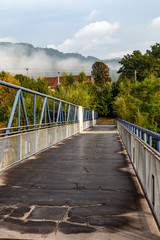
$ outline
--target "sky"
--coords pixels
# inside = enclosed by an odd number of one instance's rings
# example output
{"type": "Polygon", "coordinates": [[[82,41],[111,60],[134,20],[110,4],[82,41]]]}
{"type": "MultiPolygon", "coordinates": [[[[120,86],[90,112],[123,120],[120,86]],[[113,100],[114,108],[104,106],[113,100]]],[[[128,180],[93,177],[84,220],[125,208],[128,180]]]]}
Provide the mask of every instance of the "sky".
{"type": "Polygon", "coordinates": [[[79,53],[85,56],[92,56],[104,59],[119,57],[123,57],[126,53],[131,53],[135,50],[139,50],[143,53],[158,41],[160,44],[160,0],[75,0],[0,0],[0,42],[6,41],[16,43],[22,42],[31,44],[36,47],[50,47],[66,53],[66,52],[79,53]]]}

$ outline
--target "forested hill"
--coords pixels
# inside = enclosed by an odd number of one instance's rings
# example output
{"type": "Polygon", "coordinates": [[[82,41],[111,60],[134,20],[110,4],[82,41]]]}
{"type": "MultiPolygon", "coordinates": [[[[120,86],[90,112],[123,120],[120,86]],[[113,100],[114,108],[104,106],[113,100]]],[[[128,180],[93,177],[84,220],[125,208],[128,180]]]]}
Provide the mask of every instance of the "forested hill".
{"type": "Polygon", "coordinates": [[[86,57],[80,54],[76,53],[64,53],[54,49],[49,48],[45,48],[35,47],[33,45],[25,43],[14,43],[0,42],[0,56],[1,54],[0,63],[0,71],[3,70],[11,72],[13,74],[20,73],[25,74],[26,68],[30,70],[28,72],[30,76],[37,76],[37,75],[46,77],[52,76],[56,76],[58,72],[72,72],[73,74],[77,74],[82,71],[85,71],[87,75],[91,73],[91,68],[92,64],[96,61],[102,61],[107,64],[110,69],[110,74],[113,79],[116,80],[118,76],[117,72],[120,67],[119,63],[120,59],[119,58],[111,59],[101,60],[95,57],[91,56],[86,57]]]}

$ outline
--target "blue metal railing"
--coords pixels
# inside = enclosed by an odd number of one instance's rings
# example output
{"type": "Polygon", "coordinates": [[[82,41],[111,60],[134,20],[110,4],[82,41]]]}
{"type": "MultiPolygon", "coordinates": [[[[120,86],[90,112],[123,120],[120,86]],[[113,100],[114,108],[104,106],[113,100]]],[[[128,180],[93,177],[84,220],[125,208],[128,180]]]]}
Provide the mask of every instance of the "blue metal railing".
{"type": "Polygon", "coordinates": [[[83,121],[92,120],[92,110],[86,109],[88,108],[83,108],[83,121]]]}
{"type": "Polygon", "coordinates": [[[145,142],[149,144],[152,147],[159,152],[160,152],[160,134],[150,130],[144,128],[137,125],[131,123],[127,121],[119,119],[116,120],[118,121],[126,127],[135,134],[141,139],[145,142]]]}
{"type": "Polygon", "coordinates": [[[83,121],[92,120],[92,118],[97,119],[98,119],[98,112],[94,111],[94,115],[92,115],[92,110],[86,109],[88,108],[83,108],[83,121]]]}
{"type": "Polygon", "coordinates": [[[74,104],[51,96],[38,92],[19,86],[6,82],[0,80],[0,85],[4,86],[3,92],[7,97],[8,92],[8,88],[17,90],[15,97],[15,99],[13,95],[13,100],[14,100],[8,123],[6,128],[0,128],[0,169],[4,168],[9,165],[8,161],[14,163],[26,157],[26,153],[28,157],[29,156],[48,147],[52,144],[59,142],[59,141],[79,132],[79,128],[80,120],[85,121],[90,123],[84,127],[88,127],[94,124],[91,120],[95,116],[92,116],[92,110],[87,109],[74,104]],[[10,151],[14,152],[13,161],[9,160],[8,153],[10,151]],[[11,144],[8,142],[15,138],[18,144],[11,144]],[[29,102],[27,105],[26,102],[29,97],[29,102]],[[58,128],[59,125],[64,125],[63,127],[58,128]],[[26,93],[31,94],[32,97],[29,96],[26,93]],[[80,113],[82,108],[83,115],[80,113]],[[66,126],[71,123],[73,125],[66,126]],[[68,130],[61,131],[66,128],[68,130]],[[27,132],[27,134],[21,134],[27,132]]]}
{"type": "Polygon", "coordinates": [[[79,106],[51,96],[38,92],[19,86],[6,82],[0,80],[0,85],[7,87],[16,89],[17,91],[14,101],[11,113],[9,119],[8,124],[6,129],[6,133],[9,133],[11,128],[17,105],[18,105],[18,125],[17,129],[20,130],[21,124],[21,117],[20,110],[21,106],[22,106],[24,117],[27,129],[29,129],[31,126],[35,128],[38,126],[39,129],[43,126],[47,127],[47,126],[52,124],[56,125],[60,125],[66,123],[66,124],[78,121],[78,108],[79,106]],[[23,96],[23,92],[26,92],[31,94],[34,95],[33,120],[33,124],[29,124],[27,113],[25,105],[23,96]],[[39,121],[39,123],[36,123],[36,97],[38,96],[43,97],[43,104],[39,121]],[[51,120],[51,116],[48,102],[49,98],[52,102],[53,104],[52,113],[53,111],[52,122],[51,120]],[[55,106],[55,102],[58,102],[58,108],[56,111],[55,106]]]}
{"type": "Polygon", "coordinates": [[[98,119],[98,112],[94,111],[94,119],[98,119]]]}
{"type": "MultiPolygon", "coordinates": [[[[60,125],[78,122],[79,120],[78,112],[79,106],[74,104],[54,97],[38,92],[29,89],[16,85],[6,82],[0,80],[0,85],[2,85],[5,87],[16,89],[17,91],[14,101],[11,113],[9,119],[7,127],[0,130],[3,134],[0,133],[0,136],[10,134],[11,129],[15,131],[17,128],[17,132],[23,131],[22,129],[32,130],[60,125]],[[33,122],[29,123],[28,117],[25,105],[23,94],[25,92],[34,95],[33,104],[33,122]],[[37,96],[39,96],[43,98],[43,103],[40,116],[39,123],[36,122],[36,116],[37,96]],[[18,126],[16,127],[11,127],[17,106],[18,104],[18,126]],[[21,106],[22,106],[25,123],[22,127],[21,125],[21,117],[22,119],[21,112],[21,106]],[[49,109],[49,105],[48,100],[52,101],[52,109],[53,110],[49,109]],[[53,115],[51,117],[51,111],[53,115]],[[59,106],[56,108],[57,104],[59,106]]],[[[83,108],[83,121],[92,120],[92,110],[86,109],[88,108],[83,108]]],[[[94,111],[94,118],[97,119],[98,117],[98,113],[94,111]]]]}

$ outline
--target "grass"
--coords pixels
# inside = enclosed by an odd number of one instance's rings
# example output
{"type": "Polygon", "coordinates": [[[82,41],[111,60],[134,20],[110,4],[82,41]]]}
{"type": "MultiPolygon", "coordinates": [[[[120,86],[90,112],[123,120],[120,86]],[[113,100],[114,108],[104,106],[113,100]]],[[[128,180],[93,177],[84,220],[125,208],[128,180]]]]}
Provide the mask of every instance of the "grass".
{"type": "Polygon", "coordinates": [[[99,124],[100,123],[114,123],[114,118],[100,117],[98,119],[99,124]]]}

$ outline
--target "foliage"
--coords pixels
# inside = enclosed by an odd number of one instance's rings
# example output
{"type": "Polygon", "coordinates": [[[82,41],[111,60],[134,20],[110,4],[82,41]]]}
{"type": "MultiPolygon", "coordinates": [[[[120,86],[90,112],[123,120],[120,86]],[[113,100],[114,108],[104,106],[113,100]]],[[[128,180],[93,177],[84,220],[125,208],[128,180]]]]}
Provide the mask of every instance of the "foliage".
{"type": "Polygon", "coordinates": [[[111,116],[112,114],[112,97],[111,84],[106,84],[103,89],[98,91],[98,96],[96,105],[96,109],[98,112],[100,116],[111,116]]]}
{"type": "Polygon", "coordinates": [[[114,112],[116,116],[120,118],[131,122],[146,128],[148,128],[155,131],[159,131],[160,129],[160,111],[159,113],[160,105],[160,78],[152,77],[150,77],[141,82],[134,82],[132,83],[131,81],[125,82],[121,82],[119,85],[120,89],[119,93],[115,99],[114,106],[114,112]]]}
{"type": "MultiPolygon", "coordinates": [[[[15,97],[16,94],[16,90],[12,88],[5,87],[1,85],[0,86],[0,127],[6,127],[6,125],[9,119],[9,117],[12,107],[15,97]]],[[[0,74],[0,79],[3,81],[17,85],[20,85],[20,82],[11,76],[10,73],[5,73],[3,70],[0,74]]]]}
{"type": "Polygon", "coordinates": [[[36,82],[33,78],[32,78],[25,76],[21,74],[17,74],[16,76],[15,74],[15,79],[19,80],[21,86],[27,88],[31,89],[32,90],[46,94],[50,94],[50,91],[48,87],[49,85],[45,79],[43,78],[38,77],[36,82]]]}
{"type": "MultiPolygon", "coordinates": [[[[0,74],[0,79],[3,81],[7,82],[27,88],[46,94],[50,95],[51,91],[48,87],[48,83],[42,78],[37,78],[37,81],[21,74],[17,75],[14,77],[9,74],[11,73],[7,73],[3,71],[0,74]]],[[[17,90],[0,85],[0,127],[6,127],[8,122],[9,118],[12,108],[16,93],[17,90]]],[[[31,124],[33,124],[34,95],[29,93],[23,92],[23,96],[28,117],[30,125],[31,124]]],[[[43,98],[37,96],[37,103],[38,101],[36,112],[36,116],[37,122],[39,121],[43,102],[43,98]]],[[[24,116],[21,112],[21,124],[24,125],[25,123],[24,116]]],[[[14,118],[13,125],[17,126],[17,118],[14,118]]],[[[15,114],[16,117],[18,113],[18,109],[16,109],[15,114]]],[[[22,109],[21,107],[21,111],[22,113],[22,109]]]]}
{"type": "Polygon", "coordinates": [[[95,98],[95,96],[97,88],[94,83],[84,82],[85,83],[80,83],[78,82],[77,84],[67,85],[62,84],[62,85],[57,87],[54,93],[53,92],[54,97],[56,97],[75,104],[83,106],[87,108],[91,108],[91,106],[94,106],[95,98]]]}
{"type": "MultiPolygon", "coordinates": [[[[56,98],[63,99],[67,101],[90,109],[94,109],[98,111],[100,115],[105,116],[108,114],[111,114],[112,108],[112,92],[111,85],[105,80],[107,84],[104,82],[100,89],[94,82],[88,80],[84,72],[80,72],[76,82],[71,72],[68,76],[64,71],[62,79],[62,84],[56,87],[54,91],[49,88],[48,84],[45,79],[39,77],[35,80],[26,76],[21,75],[23,74],[18,74],[13,77],[9,73],[1,72],[0,77],[3,81],[5,81],[39,92],[56,97],[56,98]]],[[[0,108],[0,126],[6,127],[12,108],[14,99],[16,94],[16,90],[9,88],[0,86],[0,95],[1,99],[0,108]]],[[[26,92],[23,92],[23,97],[28,118],[30,126],[33,124],[34,100],[34,94],[30,94],[26,92]]],[[[39,123],[43,102],[44,101],[43,97],[37,96],[36,99],[37,104],[36,107],[36,123],[39,123]]],[[[18,106],[15,112],[15,117],[12,126],[17,126],[18,106]]],[[[53,102],[48,100],[49,105],[51,114],[52,116],[53,108],[53,102]]],[[[24,113],[21,113],[21,125],[25,125],[24,113]]],[[[23,111],[21,106],[21,112],[23,111]]]]}
{"type": "Polygon", "coordinates": [[[156,44],[151,46],[151,50],[147,50],[147,54],[152,56],[152,57],[156,59],[156,58],[160,58],[160,43],[156,43],[156,44]]]}
{"type": "Polygon", "coordinates": [[[101,62],[95,62],[92,66],[92,73],[94,80],[95,83],[98,87],[103,88],[103,87],[106,83],[110,83],[111,82],[111,78],[109,74],[109,69],[107,65],[105,63],[101,62]]]}
{"type": "Polygon", "coordinates": [[[71,72],[68,76],[68,74],[64,72],[62,74],[62,79],[61,84],[65,86],[72,85],[75,81],[73,76],[71,72]]]}
{"type": "Polygon", "coordinates": [[[119,70],[118,73],[121,73],[120,78],[124,78],[125,77],[132,80],[132,81],[136,80],[139,81],[143,81],[146,76],[149,76],[150,72],[147,70],[150,70],[152,66],[152,62],[150,57],[147,55],[146,54],[142,55],[143,54],[139,51],[137,50],[132,53],[133,54],[128,54],[122,58],[120,62],[122,66],[119,70]]]}
{"type": "Polygon", "coordinates": [[[79,73],[78,78],[78,82],[81,83],[88,81],[87,80],[87,79],[86,75],[83,71],[79,73]]]}
{"type": "Polygon", "coordinates": [[[137,50],[132,53],[133,54],[128,54],[122,58],[120,62],[122,66],[121,67],[118,72],[121,73],[117,82],[112,87],[113,91],[114,111],[114,115],[118,117],[136,124],[149,129],[156,131],[160,131],[160,116],[159,112],[160,104],[160,58],[160,44],[156,43],[155,45],[151,46],[151,49],[146,51],[146,53],[144,54],[137,50]],[[136,69],[136,75],[134,74],[136,69]]]}
{"type": "Polygon", "coordinates": [[[138,50],[132,52],[134,53],[125,55],[120,61],[119,63],[122,65],[118,72],[119,73],[121,74],[119,78],[119,79],[123,79],[125,78],[129,79],[133,81],[135,80],[139,81],[143,81],[146,77],[150,77],[151,75],[155,75],[156,77],[160,77],[160,44],[158,43],[154,44],[156,45],[151,46],[151,50],[147,50],[145,54],[143,54],[138,50]]]}

